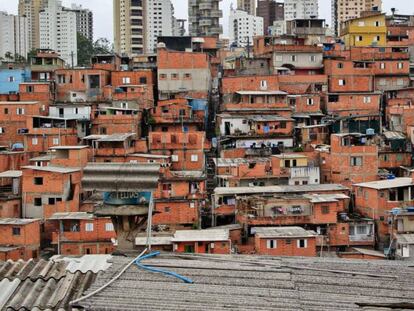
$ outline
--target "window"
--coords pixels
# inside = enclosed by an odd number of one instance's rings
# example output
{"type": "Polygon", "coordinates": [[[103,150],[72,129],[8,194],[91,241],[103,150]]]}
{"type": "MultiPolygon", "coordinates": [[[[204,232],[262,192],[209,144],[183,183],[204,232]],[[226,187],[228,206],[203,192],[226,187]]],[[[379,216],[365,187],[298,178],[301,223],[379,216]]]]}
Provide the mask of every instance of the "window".
{"type": "Polygon", "coordinates": [[[316,62],[316,56],[315,55],[311,55],[310,58],[310,62],[316,62]]]}
{"type": "Polygon", "coordinates": [[[15,80],[16,79],[12,76],[11,75],[8,79],[8,82],[14,82],[15,80]]]}
{"type": "Polygon", "coordinates": [[[33,93],[34,91],[34,87],[32,85],[28,85],[27,87],[26,85],[26,92],[29,93],[33,93]]]}
{"type": "Polygon", "coordinates": [[[350,160],[350,165],[353,166],[362,166],[362,157],[351,157],[350,160]]]}
{"type": "Polygon", "coordinates": [[[17,108],[16,110],[16,114],[19,115],[24,115],[25,111],[24,108],[17,108]]]}
{"type": "Polygon", "coordinates": [[[147,78],[145,77],[140,77],[139,82],[141,84],[147,84],[147,78]]]}
{"type": "Polygon", "coordinates": [[[170,207],[164,207],[164,212],[169,213],[171,211],[170,207]]]}
{"type": "Polygon", "coordinates": [[[312,106],[314,103],[313,98],[307,98],[307,104],[308,106],[312,106]]]}
{"type": "Polygon", "coordinates": [[[38,139],[36,138],[32,138],[32,145],[37,145],[38,143],[38,139]]]}
{"type": "Polygon", "coordinates": [[[36,207],[42,206],[42,199],[38,197],[39,198],[34,198],[34,206],[38,206],[36,207]]]}
{"type": "Polygon", "coordinates": [[[339,78],[338,83],[340,86],[345,86],[346,85],[346,81],[344,79],[340,79],[339,78]]]}
{"type": "Polygon", "coordinates": [[[191,162],[198,162],[198,155],[193,155],[195,154],[191,155],[191,162]]]}
{"type": "Polygon", "coordinates": [[[373,41],[373,42],[377,42],[381,40],[381,37],[379,36],[374,36],[373,41]]]}
{"type": "Polygon", "coordinates": [[[65,75],[57,75],[58,84],[64,84],[67,82],[65,81],[66,79],[65,75]]]}
{"type": "Polygon", "coordinates": [[[320,208],[322,209],[322,214],[329,214],[329,206],[328,205],[324,205],[320,208]]]}
{"type": "Polygon", "coordinates": [[[404,65],[402,62],[400,62],[397,64],[397,68],[399,69],[403,69],[404,65]]]}
{"type": "Polygon", "coordinates": [[[280,128],[282,129],[286,129],[286,121],[281,121],[280,124],[280,128]]]}
{"type": "Polygon", "coordinates": [[[363,41],[363,36],[356,36],[356,41],[358,42],[363,41]]]}
{"type": "Polygon", "coordinates": [[[184,77],[187,79],[191,79],[191,73],[185,73],[184,77]]]}
{"type": "Polygon", "coordinates": [[[172,73],[171,75],[171,79],[178,79],[178,77],[179,77],[177,73],[172,73]]]}
{"type": "Polygon", "coordinates": [[[172,162],[178,162],[179,160],[179,159],[178,155],[171,155],[171,158],[172,162]]]}
{"type": "Polygon", "coordinates": [[[125,84],[130,84],[130,77],[123,77],[122,79],[122,83],[125,84]]]}
{"type": "Polygon", "coordinates": [[[20,236],[21,234],[21,228],[19,227],[12,227],[12,234],[15,236],[20,236]]]}
{"type": "Polygon", "coordinates": [[[296,62],[297,58],[296,55],[291,55],[291,60],[292,62],[296,62]]]}
{"type": "Polygon", "coordinates": [[[386,68],[386,64],[384,63],[380,63],[380,69],[385,69],[386,68]]]}
{"type": "Polygon", "coordinates": [[[343,63],[338,63],[337,66],[337,68],[342,69],[344,67],[343,63]]]}
{"type": "Polygon", "coordinates": [[[367,226],[363,226],[360,225],[356,226],[356,230],[357,228],[356,233],[358,235],[364,235],[368,234],[367,226]]]}
{"type": "Polygon", "coordinates": [[[160,74],[160,80],[164,80],[167,79],[167,75],[165,74],[160,74]]]}
{"type": "Polygon", "coordinates": [[[364,96],[363,102],[366,103],[371,103],[371,97],[369,96],[364,96]]]}
{"type": "Polygon", "coordinates": [[[59,145],[59,138],[53,138],[53,145],[59,145]]]}
{"type": "Polygon", "coordinates": [[[380,21],[375,21],[375,27],[379,27],[381,25],[380,21]]]}
{"type": "Polygon", "coordinates": [[[43,177],[34,177],[34,185],[43,185],[43,177]]]}
{"type": "Polygon", "coordinates": [[[109,232],[114,231],[114,227],[112,222],[110,223],[106,223],[105,226],[105,231],[109,232]]]}
{"type": "Polygon", "coordinates": [[[48,204],[51,205],[55,205],[56,200],[54,199],[56,198],[48,198],[48,204]]]}
{"type": "Polygon", "coordinates": [[[297,248],[307,248],[307,239],[300,239],[298,240],[297,241],[297,248]]]}
{"type": "Polygon", "coordinates": [[[265,80],[261,80],[260,83],[260,88],[263,89],[267,89],[267,81],[265,80]]]}
{"type": "Polygon", "coordinates": [[[90,232],[94,230],[94,224],[92,223],[86,223],[85,226],[85,231],[90,232]]]}
{"type": "Polygon", "coordinates": [[[277,62],[282,62],[283,60],[283,56],[281,55],[277,55],[276,54],[275,59],[277,62]]]}
{"type": "Polygon", "coordinates": [[[269,240],[265,241],[267,242],[267,249],[272,249],[277,248],[277,240],[269,240]]]}
{"type": "Polygon", "coordinates": [[[8,114],[9,112],[8,108],[4,108],[4,114],[8,114]]]}

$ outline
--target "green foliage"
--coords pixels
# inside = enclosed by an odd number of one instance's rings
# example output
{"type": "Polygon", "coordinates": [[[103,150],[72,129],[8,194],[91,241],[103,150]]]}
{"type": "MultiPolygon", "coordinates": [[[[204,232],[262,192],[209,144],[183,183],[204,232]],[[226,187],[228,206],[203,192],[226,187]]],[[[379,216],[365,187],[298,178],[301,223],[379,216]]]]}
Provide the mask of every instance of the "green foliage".
{"type": "Polygon", "coordinates": [[[93,42],[84,36],[80,33],[77,33],[78,59],[78,66],[90,66],[91,62],[91,56],[98,54],[113,54],[113,49],[112,44],[105,38],[100,38],[94,42],[93,42]]]}

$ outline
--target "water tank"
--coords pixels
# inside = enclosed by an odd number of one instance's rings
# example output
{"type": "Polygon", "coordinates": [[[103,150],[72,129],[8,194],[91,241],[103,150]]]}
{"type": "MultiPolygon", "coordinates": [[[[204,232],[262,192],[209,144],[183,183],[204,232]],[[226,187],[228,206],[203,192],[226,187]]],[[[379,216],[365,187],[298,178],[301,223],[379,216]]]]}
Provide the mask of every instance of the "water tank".
{"type": "Polygon", "coordinates": [[[397,215],[400,214],[401,210],[400,208],[394,208],[391,210],[391,214],[393,215],[397,215]]]}
{"type": "Polygon", "coordinates": [[[367,129],[366,130],[366,135],[371,135],[371,136],[375,135],[375,129],[369,128],[367,129]]]}
{"type": "Polygon", "coordinates": [[[392,180],[396,178],[395,175],[391,174],[388,174],[387,177],[388,180],[392,180]]]}

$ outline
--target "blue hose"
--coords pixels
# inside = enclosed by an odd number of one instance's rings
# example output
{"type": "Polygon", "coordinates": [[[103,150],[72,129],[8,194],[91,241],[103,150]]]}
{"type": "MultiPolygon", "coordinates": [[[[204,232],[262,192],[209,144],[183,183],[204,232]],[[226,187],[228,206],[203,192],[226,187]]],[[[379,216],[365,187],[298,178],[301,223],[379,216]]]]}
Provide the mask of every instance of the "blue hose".
{"type": "Polygon", "coordinates": [[[154,257],[159,255],[161,253],[159,252],[154,252],[149,254],[141,256],[141,257],[135,260],[135,263],[138,267],[148,271],[156,273],[160,273],[177,278],[183,281],[183,282],[193,284],[193,280],[190,279],[176,273],[156,268],[150,266],[142,265],[141,260],[154,257]]]}

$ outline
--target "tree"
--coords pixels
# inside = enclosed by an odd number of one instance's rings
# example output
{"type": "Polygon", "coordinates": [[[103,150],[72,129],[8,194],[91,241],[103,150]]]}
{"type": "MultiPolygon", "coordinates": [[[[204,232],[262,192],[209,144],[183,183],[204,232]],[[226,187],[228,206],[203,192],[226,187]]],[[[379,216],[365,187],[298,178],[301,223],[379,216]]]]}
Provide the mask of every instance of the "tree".
{"type": "Polygon", "coordinates": [[[77,47],[78,65],[81,66],[86,66],[90,65],[91,55],[92,57],[93,51],[93,45],[92,41],[87,38],[80,33],[78,31],[77,36],[77,47]]]}
{"type": "Polygon", "coordinates": [[[4,56],[5,56],[6,59],[10,60],[10,61],[14,59],[13,56],[14,55],[10,52],[6,52],[4,56]]]}
{"type": "Polygon", "coordinates": [[[113,47],[109,40],[105,38],[100,38],[93,42],[84,36],[80,33],[77,34],[78,60],[78,66],[89,66],[91,63],[91,56],[98,54],[113,54],[113,47]]]}

